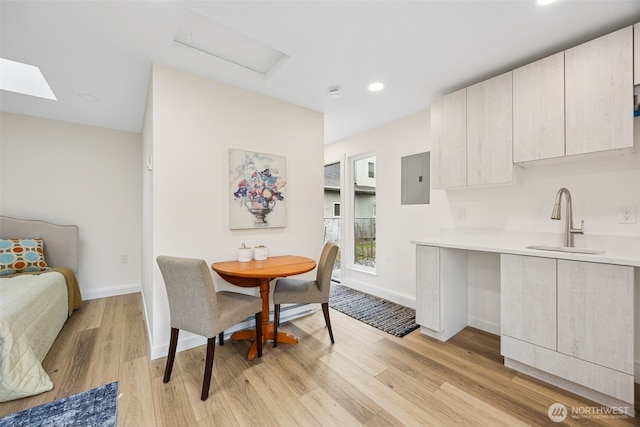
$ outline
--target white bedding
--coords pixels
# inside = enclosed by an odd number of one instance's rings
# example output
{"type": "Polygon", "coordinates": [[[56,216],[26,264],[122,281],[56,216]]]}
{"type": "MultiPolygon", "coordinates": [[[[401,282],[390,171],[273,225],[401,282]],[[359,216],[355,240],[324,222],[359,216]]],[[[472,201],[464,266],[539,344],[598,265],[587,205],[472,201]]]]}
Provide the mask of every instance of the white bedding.
{"type": "Polygon", "coordinates": [[[68,317],[68,302],[66,282],[63,275],[56,271],[38,275],[21,275],[9,278],[0,278],[0,402],[16,399],[44,392],[52,389],[53,385],[49,377],[43,369],[41,363],[68,317]]]}

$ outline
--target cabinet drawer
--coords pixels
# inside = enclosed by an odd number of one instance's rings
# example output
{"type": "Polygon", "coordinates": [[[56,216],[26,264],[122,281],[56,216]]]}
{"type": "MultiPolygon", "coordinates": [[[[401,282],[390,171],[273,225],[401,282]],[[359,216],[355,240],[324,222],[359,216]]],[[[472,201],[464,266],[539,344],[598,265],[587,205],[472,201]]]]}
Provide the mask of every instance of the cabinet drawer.
{"type": "Polygon", "coordinates": [[[505,357],[519,362],[564,379],[628,403],[633,409],[634,395],[634,376],[588,362],[560,353],[540,347],[509,337],[501,336],[501,354],[505,357]]]}

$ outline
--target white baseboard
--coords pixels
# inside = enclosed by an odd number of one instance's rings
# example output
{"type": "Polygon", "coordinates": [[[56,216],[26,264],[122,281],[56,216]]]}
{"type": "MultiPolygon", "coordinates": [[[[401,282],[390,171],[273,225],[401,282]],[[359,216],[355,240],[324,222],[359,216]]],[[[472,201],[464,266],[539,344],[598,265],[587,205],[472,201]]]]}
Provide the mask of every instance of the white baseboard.
{"type": "Polygon", "coordinates": [[[496,324],[479,318],[475,318],[470,316],[468,319],[468,325],[475,328],[495,335],[500,335],[501,331],[500,324],[496,324]]]}
{"type": "MultiPolygon", "coordinates": [[[[320,308],[320,304],[311,304],[309,305],[293,305],[287,306],[283,305],[281,309],[281,323],[318,311],[320,308]]],[[[177,352],[179,352],[200,346],[205,345],[207,341],[204,337],[195,335],[185,332],[181,332],[179,336],[177,347],[177,352]]],[[[234,332],[245,329],[250,329],[255,328],[255,321],[252,317],[242,322],[225,331],[225,340],[229,339],[234,332]]],[[[150,358],[152,360],[168,356],[169,342],[155,346],[151,345],[150,358]]],[[[270,319],[273,320],[273,312],[270,312],[270,319]]]]}
{"type": "Polygon", "coordinates": [[[81,295],[83,300],[91,300],[95,299],[115,296],[128,294],[132,293],[141,292],[141,286],[138,284],[134,285],[130,285],[117,287],[106,288],[102,289],[85,291],[81,290],[81,295]]]}
{"type": "Polygon", "coordinates": [[[407,307],[415,309],[416,305],[416,301],[415,298],[411,298],[382,289],[362,282],[351,280],[342,280],[341,285],[372,295],[382,298],[407,307]]]}

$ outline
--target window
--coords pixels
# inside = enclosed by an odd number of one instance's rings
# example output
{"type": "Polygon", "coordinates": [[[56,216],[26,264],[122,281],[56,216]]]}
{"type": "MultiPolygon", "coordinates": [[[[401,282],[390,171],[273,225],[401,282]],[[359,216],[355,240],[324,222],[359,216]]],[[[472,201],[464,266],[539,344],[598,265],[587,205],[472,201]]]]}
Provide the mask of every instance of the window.
{"type": "MultiPolygon", "coordinates": [[[[341,238],[341,167],[341,163],[337,163],[329,164],[324,166],[324,241],[332,241],[340,244],[341,238]]],[[[333,267],[332,278],[339,280],[340,276],[341,255],[340,251],[333,267]]]]}
{"type": "Polygon", "coordinates": [[[355,265],[364,267],[375,271],[376,263],[376,181],[375,177],[376,157],[370,155],[366,157],[353,160],[353,175],[354,179],[353,196],[353,261],[355,265]]]}

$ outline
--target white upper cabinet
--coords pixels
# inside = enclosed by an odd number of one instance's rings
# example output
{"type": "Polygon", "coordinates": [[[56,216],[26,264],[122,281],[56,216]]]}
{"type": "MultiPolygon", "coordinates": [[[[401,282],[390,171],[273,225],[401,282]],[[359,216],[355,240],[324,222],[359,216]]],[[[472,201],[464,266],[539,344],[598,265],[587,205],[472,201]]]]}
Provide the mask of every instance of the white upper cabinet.
{"type": "Polygon", "coordinates": [[[491,184],[510,183],[514,182],[512,144],[512,72],[508,72],[467,88],[467,182],[469,186],[491,184]]]}
{"type": "Polygon", "coordinates": [[[564,51],[517,69],[513,71],[513,161],[516,163],[565,156],[565,150],[564,56],[564,51]]]}
{"type": "Polygon", "coordinates": [[[640,23],[634,25],[634,85],[640,85],[640,23]]]}
{"type": "Polygon", "coordinates": [[[566,128],[566,154],[569,155],[633,147],[633,27],[628,27],[567,50],[565,52],[566,128]]]}
{"type": "Polygon", "coordinates": [[[433,188],[448,188],[463,187],[467,185],[466,129],[466,88],[437,99],[431,106],[431,131],[432,135],[431,168],[432,172],[431,177],[433,188]]]}
{"type": "Polygon", "coordinates": [[[472,186],[515,183],[514,164],[581,154],[633,148],[633,102],[634,84],[640,84],[640,23],[604,36],[445,96],[434,102],[431,107],[432,145],[431,163],[433,188],[445,189],[472,186]]]}

